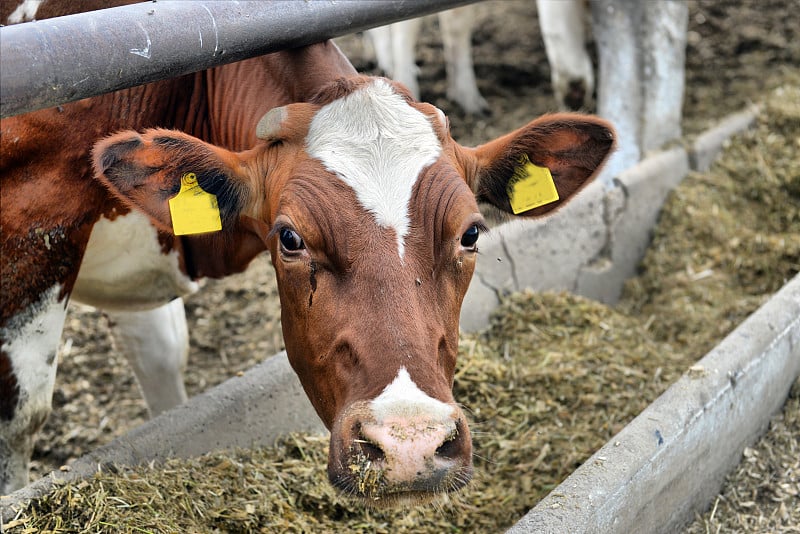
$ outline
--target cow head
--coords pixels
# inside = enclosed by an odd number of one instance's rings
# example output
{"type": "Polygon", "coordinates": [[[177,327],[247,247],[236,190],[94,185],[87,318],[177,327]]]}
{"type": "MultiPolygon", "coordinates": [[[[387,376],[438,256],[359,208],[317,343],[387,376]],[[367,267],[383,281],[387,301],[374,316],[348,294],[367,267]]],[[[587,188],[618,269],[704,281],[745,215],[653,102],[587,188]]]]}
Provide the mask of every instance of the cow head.
{"type": "Polygon", "coordinates": [[[258,123],[258,136],[265,141],[249,151],[233,153],[175,131],[122,132],[97,144],[94,156],[98,177],[118,196],[147,212],[162,229],[172,230],[168,201],[177,195],[187,174],[218,201],[222,230],[185,238],[199,274],[225,274],[264,248],[269,249],[276,272],[282,308],[282,322],[287,354],[319,416],[331,431],[328,473],[332,484],[349,494],[379,505],[422,499],[462,487],[472,477],[471,440],[467,420],[452,395],[460,308],[474,269],[483,224],[477,201],[486,201],[511,214],[510,183],[526,164],[550,169],[559,200],[523,209],[522,216],[542,216],[558,208],[591,180],[615,143],[610,125],[598,119],[577,115],[550,115],[478,148],[463,148],[450,137],[446,117],[432,105],[414,102],[403,89],[384,79],[362,77],[342,80],[324,89],[313,101],[273,109],[258,123]]]}

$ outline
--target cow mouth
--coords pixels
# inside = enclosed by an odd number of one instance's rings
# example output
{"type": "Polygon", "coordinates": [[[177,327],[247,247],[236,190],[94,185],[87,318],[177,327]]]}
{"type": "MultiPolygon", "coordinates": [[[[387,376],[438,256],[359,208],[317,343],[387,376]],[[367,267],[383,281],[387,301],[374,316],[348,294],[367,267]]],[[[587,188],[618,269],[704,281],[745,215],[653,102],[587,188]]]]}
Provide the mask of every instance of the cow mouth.
{"type": "Polygon", "coordinates": [[[375,460],[368,451],[373,445],[366,443],[362,443],[349,451],[340,469],[332,470],[329,465],[328,473],[330,482],[345,498],[360,502],[374,508],[394,508],[427,504],[445,499],[468,484],[472,477],[473,469],[471,464],[451,466],[434,470],[420,475],[417,479],[400,483],[391,481],[387,476],[387,469],[380,460],[375,460]]]}
{"type": "MultiPolygon", "coordinates": [[[[393,481],[380,448],[367,440],[358,439],[340,456],[339,460],[329,463],[328,472],[330,483],[346,498],[361,502],[373,508],[396,508],[402,506],[420,505],[443,500],[449,495],[461,489],[470,482],[473,472],[472,463],[453,458],[445,460],[439,459],[427,462],[426,469],[411,480],[393,481]]],[[[446,443],[440,448],[445,449],[450,447],[450,443],[446,443]]]]}

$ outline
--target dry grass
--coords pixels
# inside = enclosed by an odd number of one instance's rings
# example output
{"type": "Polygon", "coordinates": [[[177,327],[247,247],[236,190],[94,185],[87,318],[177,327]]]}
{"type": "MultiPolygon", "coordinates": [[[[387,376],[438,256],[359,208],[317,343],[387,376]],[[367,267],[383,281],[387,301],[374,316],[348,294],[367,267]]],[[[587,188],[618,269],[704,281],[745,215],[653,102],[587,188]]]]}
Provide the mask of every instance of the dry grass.
{"type": "MultiPolygon", "coordinates": [[[[743,289],[741,298],[711,316],[719,323],[737,315],[738,307],[758,297],[759,292],[770,293],[800,269],[800,158],[796,155],[800,149],[800,82],[780,88],[766,103],[765,117],[757,129],[730,146],[725,157],[708,175],[728,199],[719,219],[736,219],[735,225],[719,224],[714,230],[728,250],[717,262],[710,256],[697,258],[708,263],[710,269],[723,268],[736,274],[732,281],[743,289]],[[735,184],[748,184],[737,190],[735,184]],[[764,205],[767,209],[753,208],[764,205]]],[[[766,435],[751,448],[746,449],[741,464],[726,480],[725,486],[708,511],[687,528],[687,534],[710,533],[800,533],[800,379],[793,387],[783,412],[775,416],[766,435]]],[[[670,327],[668,336],[679,338],[677,330],[670,327]]]]}
{"type": "MultiPolygon", "coordinates": [[[[450,501],[433,506],[390,511],[373,510],[341,500],[325,480],[326,442],[322,437],[291,435],[273,448],[237,451],[96,475],[93,479],[63,487],[33,503],[7,526],[9,532],[492,532],[504,530],[577,467],[730,330],[800,269],[800,169],[796,155],[800,142],[800,84],[785,87],[766,103],[764,119],[756,130],[731,143],[722,161],[709,173],[691,175],[668,201],[640,276],[628,284],[623,303],[616,310],[569,294],[516,294],[505,300],[484,335],[463,336],[454,396],[468,408],[474,433],[477,479],[450,501]]],[[[710,512],[689,531],[796,532],[798,523],[798,402],[796,393],[772,428],[783,428],[771,442],[749,449],[741,467],[710,512]]]]}
{"type": "Polygon", "coordinates": [[[710,510],[700,517],[686,530],[686,534],[723,533],[727,534],[774,533],[800,533],[800,379],[794,385],[783,411],[772,419],[768,433],[751,448],[745,449],[742,461],[736,470],[728,476],[722,492],[714,501],[710,510]]]}

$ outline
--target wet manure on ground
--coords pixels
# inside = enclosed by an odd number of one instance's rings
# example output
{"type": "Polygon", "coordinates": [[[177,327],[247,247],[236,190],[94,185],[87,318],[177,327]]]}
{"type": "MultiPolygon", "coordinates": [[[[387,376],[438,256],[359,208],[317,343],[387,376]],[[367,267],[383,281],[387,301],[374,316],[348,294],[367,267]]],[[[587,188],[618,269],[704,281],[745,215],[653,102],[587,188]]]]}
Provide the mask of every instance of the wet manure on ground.
{"type": "MultiPolygon", "coordinates": [[[[271,448],[217,453],[190,460],[172,460],[160,465],[105,471],[88,480],[61,486],[20,513],[7,527],[8,532],[451,532],[500,532],[512,524],[651,402],[733,328],[800,270],[800,167],[796,155],[800,147],[800,83],[781,88],[766,101],[758,127],[733,140],[709,173],[691,174],[669,198],[638,276],[627,283],[622,302],[615,309],[567,293],[519,293],[508,296],[493,316],[489,328],[481,334],[462,336],[454,397],[466,407],[475,443],[475,479],[467,488],[435,505],[383,511],[350,502],[337,495],[326,479],[327,437],[292,434],[271,448]]],[[[754,531],[770,517],[769,532],[783,532],[800,522],[797,505],[797,453],[800,418],[796,393],[771,426],[772,445],[761,443],[746,451],[744,462],[707,515],[699,519],[690,532],[716,531],[722,517],[733,519],[722,531],[754,531]],[[757,465],[769,470],[767,475],[750,476],[757,465]],[[742,487],[741,478],[754,480],[755,487],[742,487]],[[750,510],[759,514],[756,518],[742,516],[750,510]]]]}

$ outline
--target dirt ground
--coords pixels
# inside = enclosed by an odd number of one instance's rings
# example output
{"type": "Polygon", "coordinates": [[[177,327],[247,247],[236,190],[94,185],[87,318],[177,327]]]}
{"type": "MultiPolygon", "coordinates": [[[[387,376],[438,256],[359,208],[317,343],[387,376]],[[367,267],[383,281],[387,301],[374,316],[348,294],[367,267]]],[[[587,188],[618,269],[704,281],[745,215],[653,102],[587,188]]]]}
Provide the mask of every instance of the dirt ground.
{"type": "MultiPolygon", "coordinates": [[[[800,69],[800,23],[790,0],[749,0],[704,2],[690,1],[690,30],[687,57],[687,87],[685,99],[685,132],[693,135],[730,112],[738,111],[777,84],[787,71],[800,69]]],[[[465,144],[476,144],[513,129],[541,113],[555,109],[533,0],[492,1],[481,6],[483,17],[473,38],[475,63],[481,91],[491,106],[492,117],[467,117],[444,97],[444,65],[434,18],[426,22],[419,47],[418,58],[423,99],[436,104],[450,116],[454,137],[465,144]]],[[[60,350],[59,374],[53,401],[54,411],[37,441],[32,476],[39,476],[108,441],[145,421],[146,411],[127,363],[113,348],[105,318],[98,312],[75,304],[70,308],[60,350]]],[[[185,301],[192,342],[186,381],[188,393],[194,395],[246,369],[282,348],[279,302],[268,256],[258,257],[246,273],[220,281],[206,281],[202,290],[185,301]]],[[[343,38],[342,45],[360,71],[374,72],[374,63],[366,57],[358,37],[343,38]]]]}

